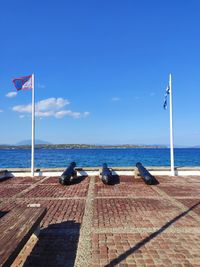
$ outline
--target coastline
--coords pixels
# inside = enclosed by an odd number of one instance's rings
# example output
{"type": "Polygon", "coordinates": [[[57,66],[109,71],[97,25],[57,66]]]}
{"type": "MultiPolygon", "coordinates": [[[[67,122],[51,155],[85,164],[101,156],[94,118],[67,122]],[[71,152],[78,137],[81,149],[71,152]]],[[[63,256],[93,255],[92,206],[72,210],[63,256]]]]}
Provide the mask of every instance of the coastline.
{"type": "MultiPolygon", "coordinates": [[[[35,145],[35,149],[140,149],[138,148],[147,149],[165,149],[169,147],[165,146],[161,146],[157,145],[152,146],[148,145],[94,145],[76,144],[57,144],[59,145],[54,144],[50,145],[42,144],[37,144],[39,145],[35,145]]],[[[31,145],[22,145],[18,146],[14,145],[0,145],[0,150],[6,149],[8,150],[19,149],[31,149],[31,145]]]]}

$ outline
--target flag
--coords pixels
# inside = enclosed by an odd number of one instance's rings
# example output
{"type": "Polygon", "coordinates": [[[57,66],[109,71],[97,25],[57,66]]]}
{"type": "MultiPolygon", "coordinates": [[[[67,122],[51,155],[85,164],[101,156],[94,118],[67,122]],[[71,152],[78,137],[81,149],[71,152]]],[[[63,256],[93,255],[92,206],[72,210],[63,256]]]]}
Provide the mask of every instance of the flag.
{"type": "Polygon", "coordinates": [[[163,107],[166,111],[167,107],[167,99],[168,95],[170,92],[170,87],[171,86],[167,85],[165,94],[163,107]]]}
{"type": "Polygon", "coordinates": [[[32,81],[32,75],[28,75],[30,76],[26,76],[18,78],[13,79],[14,86],[15,86],[17,90],[33,89],[31,88],[33,88],[32,81]]]}

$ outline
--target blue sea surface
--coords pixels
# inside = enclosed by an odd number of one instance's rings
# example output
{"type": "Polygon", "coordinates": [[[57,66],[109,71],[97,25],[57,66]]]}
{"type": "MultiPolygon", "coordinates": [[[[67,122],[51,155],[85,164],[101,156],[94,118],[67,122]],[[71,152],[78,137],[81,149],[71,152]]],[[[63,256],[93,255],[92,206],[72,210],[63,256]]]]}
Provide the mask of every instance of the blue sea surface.
{"type": "MultiPolygon", "coordinates": [[[[121,167],[134,166],[138,161],[143,163],[146,166],[170,166],[170,149],[155,149],[151,148],[145,149],[141,148],[137,149],[35,149],[35,168],[39,168],[46,167],[44,168],[57,167],[66,167],[71,161],[75,161],[79,167],[92,167],[101,166],[105,161],[110,166],[117,166],[121,167]]],[[[29,168],[31,164],[31,151],[28,149],[13,149],[9,150],[5,149],[0,149],[0,168],[29,168]]],[[[200,148],[178,148],[174,150],[175,162],[175,167],[194,166],[200,166],[200,148]]]]}

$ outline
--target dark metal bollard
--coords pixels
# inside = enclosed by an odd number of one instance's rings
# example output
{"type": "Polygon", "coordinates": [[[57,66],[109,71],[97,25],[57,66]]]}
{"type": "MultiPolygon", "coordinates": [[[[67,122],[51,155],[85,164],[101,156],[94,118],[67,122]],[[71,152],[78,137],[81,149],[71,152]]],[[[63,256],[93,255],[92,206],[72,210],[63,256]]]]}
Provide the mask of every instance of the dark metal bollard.
{"type": "Polygon", "coordinates": [[[112,181],[112,173],[110,169],[108,167],[106,163],[104,163],[102,167],[101,178],[103,183],[106,184],[110,184],[112,181]]]}
{"type": "Polygon", "coordinates": [[[158,182],[155,178],[155,177],[151,175],[147,169],[141,164],[143,163],[138,162],[137,164],[136,162],[136,167],[137,167],[140,174],[146,184],[150,185],[154,185],[158,184],[158,182]]]}
{"type": "Polygon", "coordinates": [[[59,179],[59,183],[63,185],[68,184],[70,184],[72,182],[73,178],[75,178],[77,175],[76,171],[73,169],[76,167],[76,163],[75,162],[71,162],[67,169],[64,171],[59,179]]]}

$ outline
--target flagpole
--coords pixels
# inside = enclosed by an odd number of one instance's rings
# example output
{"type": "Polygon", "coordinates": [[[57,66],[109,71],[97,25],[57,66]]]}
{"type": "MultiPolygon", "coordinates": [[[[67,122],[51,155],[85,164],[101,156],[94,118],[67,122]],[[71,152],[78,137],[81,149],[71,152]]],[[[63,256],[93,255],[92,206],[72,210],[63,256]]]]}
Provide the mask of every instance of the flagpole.
{"type": "Polygon", "coordinates": [[[173,75],[169,74],[169,79],[170,95],[170,153],[171,169],[171,175],[174,176],[175,176],[174,165],[174,145],[173,128],[173,111],[172,94],[172,76],[173,75]]]}
{"type": "Polygon", "coordinates": [[[35,138],[35,101],[34,84],[34,74],[32,74],[32,138],[31,155],[31,176],[34,176],[34,154],[35,138]]]}

